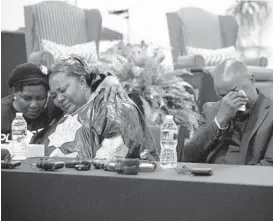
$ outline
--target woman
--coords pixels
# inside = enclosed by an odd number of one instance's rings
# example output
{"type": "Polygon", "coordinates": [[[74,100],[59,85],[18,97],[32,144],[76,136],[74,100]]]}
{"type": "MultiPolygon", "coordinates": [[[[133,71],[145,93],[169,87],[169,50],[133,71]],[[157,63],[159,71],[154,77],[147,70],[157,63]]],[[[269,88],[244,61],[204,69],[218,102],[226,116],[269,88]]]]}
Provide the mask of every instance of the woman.
{"type": "Polygon", "coordinates": [[[55,121],[44,133],[37,136],[34,142],[44,143],[49,157],[73,157],[78,156],[82,158],[94,158],[108,160],[115,160],[119,158],[140,158],[152,160],[158,160],[158,153],[154,141],[142,115],[139,110],[129,98],[126,102],[116,97],[115,101],[104,101],[102,92],[96,93],[95,91],[98,84],[102,81],[104,76],[98,73],[90,72],[84,61],[75,56],[71,56],[62,60],[58,63],[54,65],[49,75],[50,94],[54,104],[62,110],[65,114],[59,121],[55,121]]]}
{"type": "MultiPolygon", "coordinates": [[[[62,111],[54,106],[53,102],[48,97],[48,92],[49,88],[48,83],[48,71],[46,67],[42,65],[31,63],[25,63],[19,65],[14,69],[9,77],[8,82],[9,87],[15,92],[1,99],[1,133],[6,138],[8,138],[11,131],[11,124],[15,117],[17,112],[22,112],[24,117],[27,122],[29,132],[30,131],[38,131],[49,125],[54,118],[61,117],[62,111]]],[[[100,84],[99,91],[105,88],[105,99],[113,99],[118,93],[124,99],[123,91],[118,81],[113,76],[109,76],[100,84]]],[[[2,141],[2,135],[1,136],[2,141]]]]}

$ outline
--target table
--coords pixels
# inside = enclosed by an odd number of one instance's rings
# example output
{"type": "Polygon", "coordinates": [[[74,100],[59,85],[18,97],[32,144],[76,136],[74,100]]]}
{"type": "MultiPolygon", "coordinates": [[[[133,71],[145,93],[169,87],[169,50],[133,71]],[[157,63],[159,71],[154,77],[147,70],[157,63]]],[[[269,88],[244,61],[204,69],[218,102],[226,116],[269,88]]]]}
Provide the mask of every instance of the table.
{"type": "MultiPolygon", "coordinates": [[[[273,167],[241,166],[197,164],[186,164],[189,167],[212,167],[214,174],[208,177],[200,177],[179,174],[174,170],[165,170],[158,168],[154,173],[140,173],[136,175],[121,175],[114,172],[107,172],[102,170],[80,171],[64,168],[55,172],[46,172],[32,169],[30,164],[39,160],[29,159],[23,162],[22,166],[12,170],[2,170],[2,221],[88,221],[92,220],[123,221],[173,221],[177,220],[188,221],[225,221],[229,220],[236,221],[273,221],[273,167]]],[[[178,167],[185,165],[179,162],[178,167]]]]}

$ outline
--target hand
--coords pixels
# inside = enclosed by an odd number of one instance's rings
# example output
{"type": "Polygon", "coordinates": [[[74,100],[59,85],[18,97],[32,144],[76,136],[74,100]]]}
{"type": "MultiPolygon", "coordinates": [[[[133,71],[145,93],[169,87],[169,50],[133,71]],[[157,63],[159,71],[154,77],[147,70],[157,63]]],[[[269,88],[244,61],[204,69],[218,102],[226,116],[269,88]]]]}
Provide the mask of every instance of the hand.
{"type": "Polygon", "coordinates": [[[218,113],[216,117],[221,127],[225,127],[229,124],[230,120],[234,118],[238,110],[242,105],[246,105],[248,100],[247,96],[243,93],[239,91],[232,91],[222,98],[220,106],[218,113]]]}
{"type": "Polygon", "coordinates": [[[118,80],[115,76],[107,76],[99,86],[96,91],[96,93],[100,93],[99,92],[104,89],[104,101],[109,101],[113,102],[117,94],[118,95],[119,95],[122,101],[124,101],[128,100],[128,97],[118,80]]]}

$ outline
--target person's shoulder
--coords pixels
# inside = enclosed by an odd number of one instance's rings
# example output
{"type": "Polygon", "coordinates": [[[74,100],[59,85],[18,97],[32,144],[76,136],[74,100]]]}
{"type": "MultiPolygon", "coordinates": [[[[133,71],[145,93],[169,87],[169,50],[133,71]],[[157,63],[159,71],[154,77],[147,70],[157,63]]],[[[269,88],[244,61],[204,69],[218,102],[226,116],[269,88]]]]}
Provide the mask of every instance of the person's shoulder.
{"type": "Polygon", "coordinates": [[[208,102],[203,105],[202,115],[205,120],[209,122],[211,122],[217,114],[219,109],[220,103],[220,101],[216,101],[218,102],[208,102]]]}
{"type": "Polygon", "coordinates": [[[15,97],[11,94],[5,97],[1,98],[1,114],[2,116],[6,115],[6,112],[10,112],[12,103],[14,98],[15,97]]]}
{"type": "Polygon", "coordinates": [[[14,96],[15,95],[11,94],[5,97],[1,98],[1,106],[3,107],[7,107],[11,105],[13,101],[14,97],[14,96]]]}
{"type": "Polygon", "coordinates": [[[219,108],[220,102],[221,101],[216,101],[218,102],[208,102],[203,105],[203,111],[204,113],[211,112],[213,110],[217,110],[219,108]]]}
{"type": "Polygon", "coordinates": [[[1,100],[1,133],[7,134],[10,133],[11,129],[11,125],[12,121],[14,118],[15,117],[13,112],[12,110],[12,106],[13,96],[12,94],[0,99],[1,100]]]}

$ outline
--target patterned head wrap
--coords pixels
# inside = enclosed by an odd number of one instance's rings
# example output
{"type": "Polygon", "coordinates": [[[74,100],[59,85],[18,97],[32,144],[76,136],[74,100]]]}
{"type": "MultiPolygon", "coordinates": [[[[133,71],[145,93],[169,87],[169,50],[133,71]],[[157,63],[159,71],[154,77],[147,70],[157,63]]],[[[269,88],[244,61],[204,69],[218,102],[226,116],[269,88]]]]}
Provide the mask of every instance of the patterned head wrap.
{"type": "Polygon", "coordinates": [[[85,60],[80,57],[76,55],[68,55],[70,56],[62,57],[52,68],[50,74],[60,72],[69,73],[73,73],[81,76],[85,76],[89,75],[89,69],[87,64],[85,60]]]}
{"type": "Polygon", "coordinates": [[[105,77],[106,76],[99,71],[98,69],[90,70],[86,61],[81,57],[77,55],[68,55],[70,56],[62,57],[51,69],[50,74],[59,73],[59,72],[66,73],[70,73],[75,74],[81,76],[85,76],[87,83],[91,88],[93,92],[102,81],[105,77]]]}

